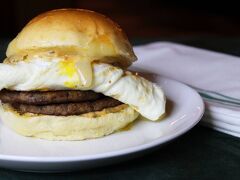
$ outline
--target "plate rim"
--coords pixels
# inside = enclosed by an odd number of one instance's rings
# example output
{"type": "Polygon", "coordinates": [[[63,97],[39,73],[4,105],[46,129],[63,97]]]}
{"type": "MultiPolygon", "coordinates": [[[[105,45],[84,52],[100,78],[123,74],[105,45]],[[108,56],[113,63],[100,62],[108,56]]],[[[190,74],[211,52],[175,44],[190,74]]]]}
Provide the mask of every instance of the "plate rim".
{"type": "Polygon", "coordinates": [[[161,140],[158,138],[148,143],[143,144],[135,146],[112,151],[108,152],[100,153],[92,155],[68,156],[60,157],[62,156],[29,156],[9,155],[4,155],[0,154],[0,161],[18,162],[39,163],[44,163],[49,162],[47,163],[64,162],[72,162],[87,161],[104,159],[111,158],[118,156],[122,156],[147,150],[147,149],[151,149],[165,143],[173,140],[179,137],[187,132],[191,129],[197,124],[198,124],[204,114],[205,108],[204,102],[198,92],[189,86],[183,83],[165,76],[153,74],[157,76],[158,76],[162,79],[169,81],[173,81],[172,82],[184,87],[185,88],[189,89],[197,96],[200,103],[201,114],[199,116],[196,120],[191,123],[187,124],[188,125],[184,128],[179,130],[174,133],[161,138],[161,140]]]}

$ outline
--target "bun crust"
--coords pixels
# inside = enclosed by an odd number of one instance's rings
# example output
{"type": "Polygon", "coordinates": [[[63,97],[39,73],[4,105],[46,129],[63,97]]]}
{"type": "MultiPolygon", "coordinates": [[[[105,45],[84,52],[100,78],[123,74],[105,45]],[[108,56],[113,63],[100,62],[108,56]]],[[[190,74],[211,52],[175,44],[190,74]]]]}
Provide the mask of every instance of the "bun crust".
{"type": "Polygon", "coordinates": [[[107,57],[114,57],[123,60],[126,66],[129,66],[136,58],[131,45],[126,36],[120,27],[110,19],[103,15],[92,11],[80,9],[59,9],[43,13],[36,17],[29,22],[9,45],[7,51],[7,57],[14,55],[22,51],[41,49],[62,48],[67,48],[71,47],[77,49],[86,56],[98,60],[107,57]]]}
{"type": "Polygon", "coordinates": [[[127,105],[121,105],[107,110],[113,112],[104,113],[103,115],[103,111],[98,112],[98,116],[92,117],[91,114],[87,114],[78,116],[60,116],[38,115],[21,115],[13,109],[7,104],[2,104],[0,107],[0,116],[2,120],[7,126],[15,131],[20,134],[26,136],[35,137],[50,140],[81,140],[100,137],[110,134],[124,127],[128,124],[134,121],[138,116],[137,112],[127,105]]]}

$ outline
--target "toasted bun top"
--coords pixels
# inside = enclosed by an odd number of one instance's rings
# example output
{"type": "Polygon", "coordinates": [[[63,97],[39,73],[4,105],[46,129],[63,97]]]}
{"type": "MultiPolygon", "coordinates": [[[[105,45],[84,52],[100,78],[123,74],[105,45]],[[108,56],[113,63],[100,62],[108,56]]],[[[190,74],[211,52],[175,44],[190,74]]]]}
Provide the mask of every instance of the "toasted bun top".
{"type": "Polygon", "coordinates": [[[7,57],[18,54],[23,51],[36,51],[39,49],[50,49],[54,48],[61,49],[73,49],[83,55],[91,58],[98,59],[113,57],[122,61],[125,66],[129,66],[136,58],[132,48],[125,34],[119,26],[111,20],[103,15],[92,11],[81,9],[59,9],[43,13],[33,19],[29,22],[9,45],[6,53],[7,57]]]}

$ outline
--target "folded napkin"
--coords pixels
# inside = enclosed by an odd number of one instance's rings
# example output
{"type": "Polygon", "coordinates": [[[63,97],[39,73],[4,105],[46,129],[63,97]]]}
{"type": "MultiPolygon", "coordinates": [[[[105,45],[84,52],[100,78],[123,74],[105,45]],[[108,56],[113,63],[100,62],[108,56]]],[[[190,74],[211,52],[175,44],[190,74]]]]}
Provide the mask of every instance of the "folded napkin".
{"type": "Polygon", "coordinates": [[[153,73],[165,76],[182,82],[194,88],[200,93],[207,105],[206,111],[206,115],[203,121],[208,126],[212,127],[217,130],[234,135],[239,132],[240,135],[240,58],[224,54],[178,44],[167,42],[159,42],[135,47],[134,49],[139,59],[134,65],[132,69],[149,73],[153,73]]]}

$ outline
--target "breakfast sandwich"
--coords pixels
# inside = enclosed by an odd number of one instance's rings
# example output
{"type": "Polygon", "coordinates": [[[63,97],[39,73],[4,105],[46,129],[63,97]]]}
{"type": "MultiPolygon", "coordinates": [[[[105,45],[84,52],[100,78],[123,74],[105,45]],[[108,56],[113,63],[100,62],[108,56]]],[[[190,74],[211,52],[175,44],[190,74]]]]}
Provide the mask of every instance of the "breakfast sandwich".
{"type": "Polygon", "coordinates": [[[147,80],[135,73],[126,70],[137,58],[134,53],[132,47],[123,31],[118,25],[108,18],[103,15],[92,11],[80,9],[60,9],[47,12],[40,15],[31,20],[8,46],[6,54],[6,59],[0,65],[0,117],[4,124],[21,135],[46,139],[51,140],[80,140],[101,137],[112,133],[124,127],[135,120],[140,115],[150,120],[155,121],[159,119],[165,112],[165,97],[161,88],[157,85],[147,80]]]}

